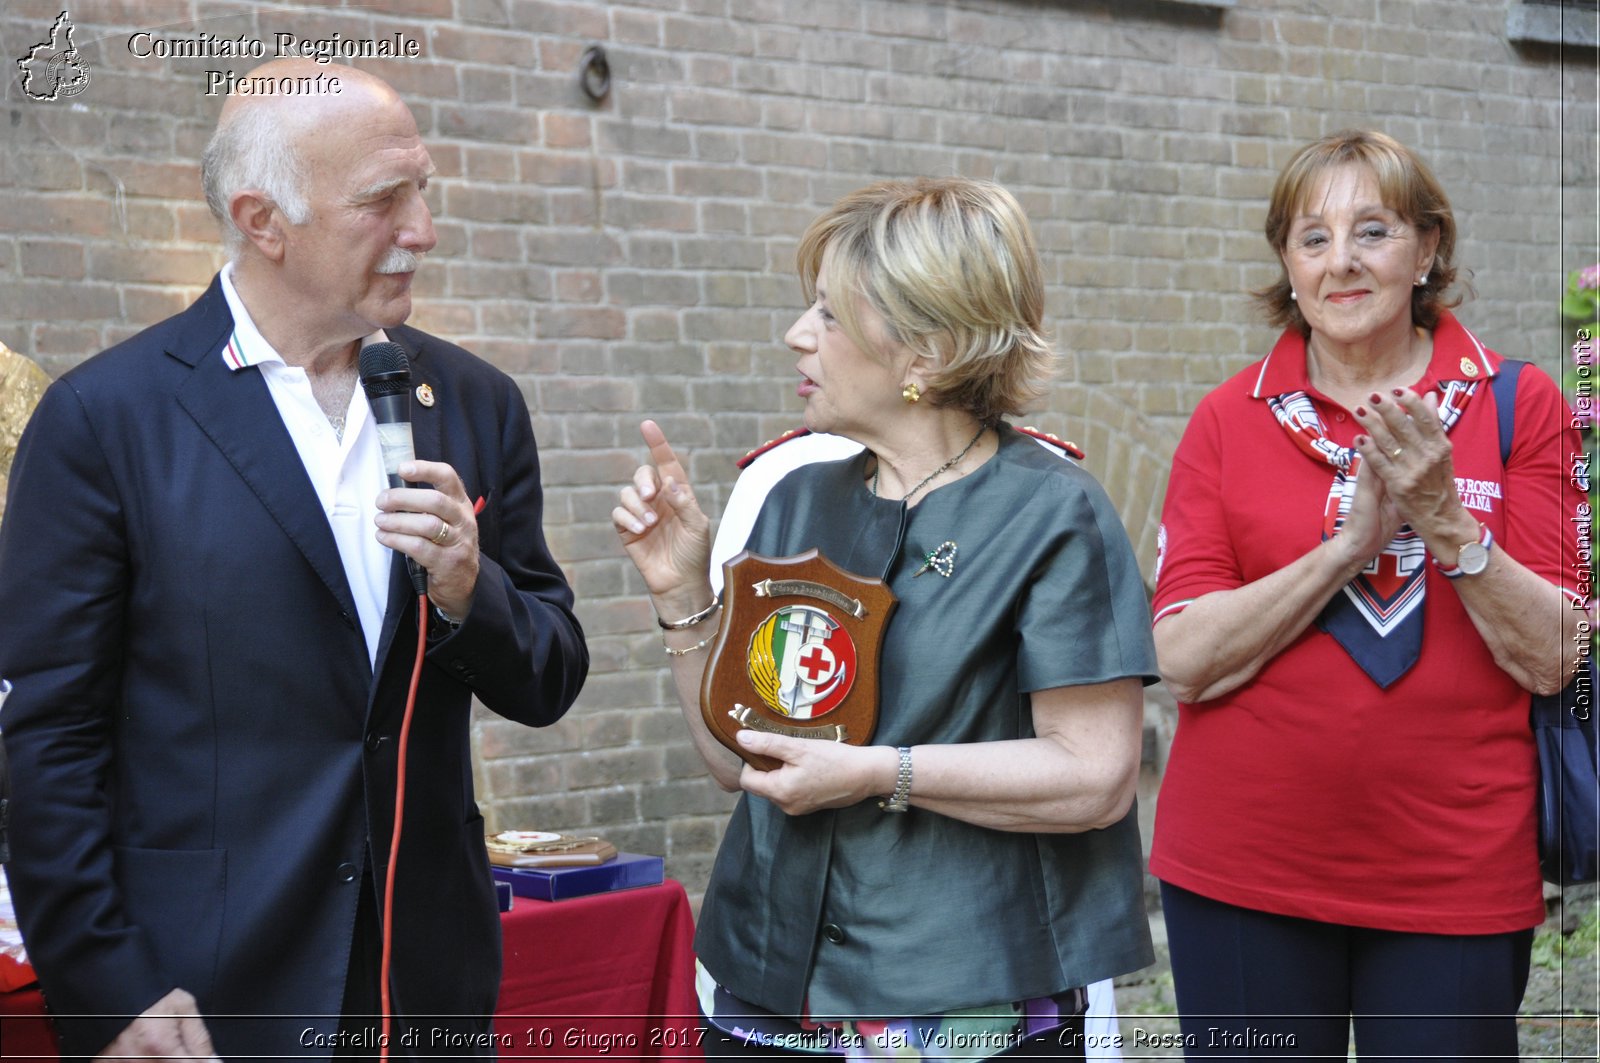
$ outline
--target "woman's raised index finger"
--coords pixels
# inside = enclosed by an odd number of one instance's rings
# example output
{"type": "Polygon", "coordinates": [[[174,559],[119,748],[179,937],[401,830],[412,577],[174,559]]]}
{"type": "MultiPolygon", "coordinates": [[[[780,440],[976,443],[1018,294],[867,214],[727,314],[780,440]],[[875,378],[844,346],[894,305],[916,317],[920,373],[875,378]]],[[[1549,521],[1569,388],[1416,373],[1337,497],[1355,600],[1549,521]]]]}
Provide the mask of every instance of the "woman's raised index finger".
{"type": "Polygon", "coordinates": [[[670,478],[681,484],[689,482],[686,472],[670,444],[658,424],[652,420],[644,420],[640,426],[641,434],[649,449],[651,463],[656,466],[663,481],[670,478]]]}
{"type": "Polygon", "coordinates": [[[1438,393],[1431,390],[1422,395],[1409,388],[1395,389],[1395,400],[1398,407],[1404,412],[1409,415],[1419,428],[1427,431],[1442,430],[1442,425],[1438,413],[1438,393]]]}

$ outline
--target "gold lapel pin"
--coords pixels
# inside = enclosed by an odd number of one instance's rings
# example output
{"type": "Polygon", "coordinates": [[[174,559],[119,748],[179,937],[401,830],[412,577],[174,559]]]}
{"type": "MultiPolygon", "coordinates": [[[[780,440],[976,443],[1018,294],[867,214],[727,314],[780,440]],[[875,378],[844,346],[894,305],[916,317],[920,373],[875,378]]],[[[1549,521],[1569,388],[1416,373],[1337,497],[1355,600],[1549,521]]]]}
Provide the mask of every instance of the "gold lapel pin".
{"type": "Polygon", "coordinates": [[[431,408],[435,403],[435,397],[430,385],[425,383],[418,386],[415,391],[416,398],[422,406],[431,408]]]}
{"type": "Polygon", "coordinates": [[[1462,356],[1460,363],[1460,368],[1464,375],[1469,379],[1474,378],[1479,375],[1479,370],[1476,364],[1469,358],[1462,356]]]}

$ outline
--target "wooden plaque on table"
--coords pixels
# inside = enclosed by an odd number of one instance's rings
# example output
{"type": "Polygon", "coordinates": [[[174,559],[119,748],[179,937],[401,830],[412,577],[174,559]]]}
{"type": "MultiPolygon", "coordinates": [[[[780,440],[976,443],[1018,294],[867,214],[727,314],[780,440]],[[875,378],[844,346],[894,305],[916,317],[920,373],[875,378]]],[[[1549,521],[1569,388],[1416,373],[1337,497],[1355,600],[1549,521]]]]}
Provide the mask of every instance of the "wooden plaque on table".
{"type": "Polygon", "coordinates": [[[700,690],[702,716],[714,736],[752,766],[772,771],[780,762],[742,749],[734,737],[745,728],[801,737],[866,745],[875,731],[878,707],[878,663],[887,624],[898,601],[885,582],[845,572],[813,549],[790,557],[770,558],[743,551],[724,565],[724,613],[700,690]]]}

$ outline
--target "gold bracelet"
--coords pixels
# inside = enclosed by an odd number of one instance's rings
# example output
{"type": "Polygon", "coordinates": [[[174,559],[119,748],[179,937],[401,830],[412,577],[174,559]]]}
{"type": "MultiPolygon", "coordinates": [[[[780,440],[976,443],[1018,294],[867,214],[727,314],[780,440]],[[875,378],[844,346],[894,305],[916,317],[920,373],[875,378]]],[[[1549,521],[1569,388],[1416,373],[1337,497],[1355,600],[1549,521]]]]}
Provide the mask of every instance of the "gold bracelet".
{"type": "Polygon", "coordinates": [[[663,639],[663,648],[666,654],[673,657],[684,656],[705,648],[716,638],[717,632],[713,633],[704,639],[692,645],[682,649],[675,649],[666,645],[663,639]]]}
{"type": "Polygon", "coordinates": [[[676,621],[668,621],[661,618],[658,613],[657,621],[660,628],[664,630],[681,630],[697,625],[711,616],[721,604],[720,598],[714,596],[712,602],[705,608],[683,619],[676,621]]]}

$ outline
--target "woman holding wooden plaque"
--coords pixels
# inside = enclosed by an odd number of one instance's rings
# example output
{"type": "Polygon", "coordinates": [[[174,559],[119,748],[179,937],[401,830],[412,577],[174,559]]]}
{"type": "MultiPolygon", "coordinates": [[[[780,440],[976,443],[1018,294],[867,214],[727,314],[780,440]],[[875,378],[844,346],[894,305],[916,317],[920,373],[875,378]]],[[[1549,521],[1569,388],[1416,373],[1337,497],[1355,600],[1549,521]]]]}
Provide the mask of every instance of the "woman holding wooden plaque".
{"type": "Polygon", "coordinates": [[[831,570],[888,588],[888,610],[846,578],[748,579],[732,564],[725,601],[714,597],[707,573],[712,536],[681,461],[653,421],[641,426],[651,458],[623,491],[613,521],[651,594],[692,738],[719,785],[745,792],[729,823],[707,891],[696,941],[708,1054],[810,1054],[934,1059],[999,1055],[1081,1056],[1085,986],[1151,962],[1134,800],[1142,726],[1142,686],[1156,677],[1146,595],[1127,536],[1103,491],[1080,467],[1053,456],[1003,420],[1042,393],[1055,357],[1042,333],[1043,287],[1032,236],[1018,203],[997,184],[954,178],[877,184],[846,197],[811,225],[800,243],[799,270],[809,306],[784,338],[796,355],[807,428],[860,441],[863,453],[794,471],[771,491],[746,544],[753,563],[817,552],[831,570]],[[816,730],[857,676],[875,676],[876,722],[816,730]],[[724,704],[704,675],[714,642],[717,664],[747,673],[750,704],[724,704]],[[888,620],[880,645],[852,634],[852,604],[888,620]],[[781,593],[826,584],[813,598],[784,604],[781,593]]]}

